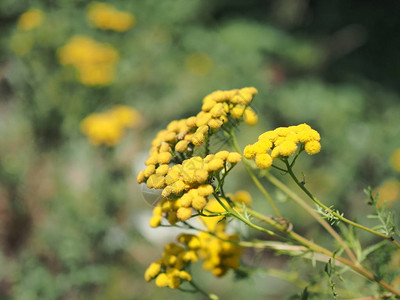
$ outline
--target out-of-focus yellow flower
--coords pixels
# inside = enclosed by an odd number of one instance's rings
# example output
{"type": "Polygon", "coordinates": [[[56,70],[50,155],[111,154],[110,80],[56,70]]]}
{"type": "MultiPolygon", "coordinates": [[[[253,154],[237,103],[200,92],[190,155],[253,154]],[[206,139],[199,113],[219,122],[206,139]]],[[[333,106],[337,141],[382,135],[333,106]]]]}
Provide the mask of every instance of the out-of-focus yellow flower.
{"type": "Polygon", "coordinates": [[[391,155],[390,157],[390,161],[392,168],[398,172],[400,172],[400,148],[399,148],[395,150],[394,150],[391,155]]]}
{"type": "Polygon", "coordinates": [[[190,274],[186,271],[184,269],[187,265],[198,260],[198,256],[197,251],[201,245],[198,237],[190,234],[180,234],[177,239],[179,243],[170,243],[165,245],[163,255],[162,253],[162,258],[157,261],[152,263],[147,269],[144,277],[147,282],[151,281],[155,278],[155,284],[159,287],[167,287],[174,289],[178,289],[183,281],[191,281],[192,279],[190,274]]]}
{"type": "Polygon", "coordinates": [[[43,22],[45,14],[41,10],[37,9],[30,9],[21,15],[19,19],[17,24],[17,28],[22,31],[28,31],[36,28],[40,26],[43,22]]]}
{"type": "Polygon", "coordinates": [[[113,47],[111,45],[99,43],[89,37],[83,36],[75,36],[64,46],[58,50],[58,55],[60,63],[64,65],[73,65],[78,72],[78,77],[80,82],[86,85],[103,85],[101,86],[109,85],[113,80],[115,76],[115,65],[119,58],[119,52],[113,47]]]}
{"type": "Polygon", "coordinates": [[[244,190],[240,190],[235,193],[236,194],[230,195],[229,194],[230,199],[235,202],[239,203],[243,203],[247,205],[250,205],[252,201],[252,199],[251,194],[247,191],[244,190]]]}
{"type": "Polygon", "coordinates": [[[389,207],[396,201],[400,200],[400,182],[396,180],[390,180],[386,181],[379,187],[374,191],[379,194],[379,198],[377,204],[377,205],[380,209],[385,202],[386,206],[389,207]]]}
{"type": "Polygon", "coordinates": [[[185,67],[188,72],[193,75],[198,76],[203,76],[208,74],[211,70],[213,66],[213,62],[209,55],[203,52],[195,52],[188,55],[185,60],[185,67]]]}
{"type": "Polygon", "coordinates": [[[139,113],[135,109],[124,106],[116,106],[115,108],[102,113],[95,113],[88,116],[81,121],[81,131],[88,136],[90,143],[96,146],[103,144],[110,147],[117,145],[121,140],[124,134],[126,127],[133,127],[139,122],[139,113]],[[120,113],[123,109],[124,113],[120,113]]]}
{"type": "Polygon", "coordinates": [[[87,17],[91,25],[92,26],[100,29],[107,30],[112,30],[120,32],[126,31],[133,27],[135,23],[135,19],[132,14],[120,11],[111,5],[104,3],[96,2],[92,2],[88,7],[87,13],[87,17]]]}
{"type": "MultiPolygon", "coordinates": [[[[229,269],[236,269],[239,267],[240,259],[243,249],[240,247],[224,240],[238,241],[239,239],[237,235],[228,235],[226,232],[226,223],[222,216],[215,216],[211,217],[201,217],[201,219],[209,231],[214,233],[218,238],[205,232],[200,232],[198,236],[201,245],[199,251],[200,257],[204,259],[203,268],[212,272],[215,276],[220,277],[224,275],[229,269]]],[[[211,215],[220,213],[226,211],[216,199],[210,201],[206,207],[207,210],[211,215]]],[[[223,204],[229,206],[225,200],[221,199],[223,204]]]]}
{"type": "Polygon", "coordinates": [[[31,50],[34,44],[34,37],[26,33],[19,32],[12,36],[10,46],[13,52],[18,55],[21,56],[28,54],[31,50]]]}
{"type": "Polygon", "coordinates": [[[140,119],[139,113],[135,110],[128,106],[121,105],[117,105],[119,106],[115,106],[112,110],[111,113],[116,120],[116,121],[120,123],[121,126],[126,127],[133,127],[138,124],[138,123],[140,119]]]}

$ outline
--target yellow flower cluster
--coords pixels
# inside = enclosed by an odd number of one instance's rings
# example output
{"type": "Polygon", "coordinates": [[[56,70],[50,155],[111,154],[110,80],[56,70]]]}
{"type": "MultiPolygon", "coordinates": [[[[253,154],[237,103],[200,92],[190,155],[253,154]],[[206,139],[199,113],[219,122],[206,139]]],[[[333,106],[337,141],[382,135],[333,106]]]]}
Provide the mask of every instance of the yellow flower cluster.
{"type": "MultiPolygon", "coordinates": [[[[204,232],[199,232],[199,239],[201,245],[199,253],[201,257],[204,261],[203,268],[212,272],[215,276],[220,277],[224,275],[229,269],[234,269],[238,268],[240,261],[240,256],[242,253],[242,248],[230,242],[224,241],[225,240],[238,241],[239,239],[237,235],[230,235],[226,234],[226,221],[221,221],[223,217],[217,217],[201,217],[202,221],[206,225],[207,229],[219,237],[216,237],[204,232]]],[[[216,199],[210,201],[206,208],[210,212],[215,213],[224,212],[225,210],[216,199]]],[[[228,205],[226,201],[224,201],[226,205],[228,205]]]]}
{"type": "Polygon", "coordinates": [[[241,204],[242,203],[246,204],[248,206],[251,204],[252,200],[251,196],[249,192],[244,190],[240,190],[233,194],[227,194],[231,201],[241,204]]]}
{"type": "Polygon", "coordinates": [[[237,120],[243,117],[245,122],[249,125],[253,125],[258,122],[258,118],[254,111],[248,106],[251,102],[254,96],[258,91],[253,86],[240,89],[236,89],[225,91],[216,91],[205,97],[203,100],[202,112],[197,115],[199,125],[207,124],[212,128],[218,128],[227,121],[229,116],[230,117],[237,120]]]}
{"type": "Polygon", "coordinates": [[[152,142],[149,161],[154,161],[157,156],[162,152],[176,151],[182,153],[192,151],[194,146],[201,146],[207,137],[218,129],[231,118],[238,120],[243,116],[245,122],[251,125],[256,123],[258,118],[252,109],[248,107],[257,91],[254,87],[246,88],[225,91],[216,91],[207,96],[203,100],[202,111],[195,116],[190,117],[186,119],[177,120],[170,122],[165,130],[160,131],[152,142]]]}
{"type": "Polygon", "coordinates": [[[115,65],[119,58],[119,52],[113,47],[111,45],[99,43],[89,37],[83,36],[75,36],[64,46],[58,50],[58,56],[62,65],[73,65],[78,72],[79,81],[84,84],[92,86],[97,85],[102,86],[109,85],[113,80],[115,76],[115,65]]]}
{"type": "Polygon", "coordinates": [[[18,20],[17,27],[19,30],[24,31],[28,31],[36,28],[40,26],[43,22],[45,14],[41,10],[37,9],[30,9],[21,15],[18,20]]]}
{"type": "Polygon", "coordinates": [[[119,32],[123,32],[128,30],[133,27],[135,23],[135,19],[132,14],[117,10],[116,8],[111,5],[104,3],[96,2],[92,2],[88,7],[87,13],[87,17],[90,22],[91,26],[104,30],[111,30],[119,32]]]}
{"type": "Polygon", "coordinates": [[[210,154],[203,158],[199,156],[193,156],[194,148],[200,146],[225,123],[243,118],[247,124],[256,124],[257,116],[249,106],[257,90],[252,87],[225,91],[215,91],[203,99],[202,111],[195,116],[180,120],[170,122],[164,130],[160,131],[152,142],[152,146],[149,152],[149,157],[145,163],[147,167],[139,173],[137,179],[138,183],[146,183],[149,188],[162,189],[163,200],[154,209],[150,225],[155,228],[160,225],[162,216],[166,215],[169,222],[173,224],[179,220],[184,221],[191,217],[193,209],[201,211],[207,203],[207,197],[213,193],[213,187],[208,183],[213,173],[227,167],[228,162],[232,165],[238,163],[241,159],[241,155],[235,152],[221,151],[215,154],[210,154]]]}
{"type": "Polygon", "coordinates": [[[179,220],[184,221],[188,219],[192,216],[193,209],[197,211],[202,210],[206,205],[208,201],[208,196],[214,192],[214,187],[206,182],[212,177],[212,172],[218,172],[224,168],[228,168],[228,162],[232,165],[238,163],[241,159],[241,155],[236,152],[229,152],[224,150],[217,153],[207,155],[204,159],[199,156],[192,157],[182,162],[182,164],[176,164],[171,167],[167,164],[172,160],[172,154],[168,151],[159,153],[156,158],[151,156],[146,162],[148,165],[145,170],[140,172],[137,179],[139,183],[146,182],[148,188],[163,189],[162,194],[163,198],[153,210],[153,216],[150,221],[150,226],[155,227],[159,226],[164,215],[167,215],[167,219],[170,224],[174,224],[179,220]]]}
{"type": "MultiPolygon", "coordinates": [[[[216,237],[205,232],[200,232],[198,236],[189,234],[180,234],[177,239],[179,243],[170,243],[165,246],[162,258],[150,265],[145,272],[145,280],[149,282],[154,279],[157,286],[162,287],[169,287],[175,289],[179,288],[183,280],[191,281],[191,275],[184,270],[187,265],[193,262],[197,262],[200,256],[204,260],[203,264],[203,268],[212,272],[215,276],[220,277],[224,275],[229,269],[236,269],[239,265],[240,256],[242,253],[242,248],[232,243],[239,240],[237,235],[234,234],[230,235],[226,234],[226,222],[220,220],[223,217],[200,217],[209,231],[214,233],[216,237]],[[233,242],[223,241],[229,240],[233,242]]],[[[206,209],[212,213],[225,212],[224,208],[214,199],[207,204],[206,209]]]]}
{"type": "Polygon", "coordinates": [[[258,167],[263,169],[268,168],[272,165],[274,159],[280,156],[288,157],[296,152],[298,148],[297,144],[299,143],[304,144],[304,148],[307,153],[311,155],[318,153],[321,149],[319,133],[306,124],[301,124],[296,126],[280,127],[272,131],[268,131],[260,135],[256,143],[246,146],[244,150],[244,156],[248,159],[255,158],[255,162],[258,167]]]}
{"type": "Polygon", "coordinates": [[[134,109],[130,107],[122,105],[118,105],[102,113],[95,113],[90,115],[83,119],[80,126],[82,131],[89,139],[90,143],[97,146],[103,144],[107,146],[114,146],[120,142],[124,134],[125,128],[134,127],[140,120],[139,113],[134,109]]]}
{"type": "Polygon", "coordinates": [[[189,263],[198,261],[198,251],[200,248],[200,241],[197,236],[189,234],[180,234],[177,239],[179,243],[170,243],[165,246],[162,258],[150,265],[145,272],[144,279],[148,282],[154,279],[157,286],[162,287],[169,287],[173,289],[178,289],[183,281],[191,281],[191,275],[186,271],[184,269],[189,263]]]}

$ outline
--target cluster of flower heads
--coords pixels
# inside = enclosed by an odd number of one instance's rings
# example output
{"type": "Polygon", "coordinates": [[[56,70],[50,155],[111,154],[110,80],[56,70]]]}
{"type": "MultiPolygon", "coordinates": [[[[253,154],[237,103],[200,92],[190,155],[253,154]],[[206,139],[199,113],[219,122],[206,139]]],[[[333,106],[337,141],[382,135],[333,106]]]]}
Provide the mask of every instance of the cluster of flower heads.
{"type": "Polygon", "coordinates": [[[156,161],[147,161],[148,165],[146,169],[140,172],[138,178],[139,183],[145,182],[149,188],[163,189],[162,194],[163,198],[153,210],[153,216],[150,221],[150,226],[155,227],[159,226],[164,215],[170,224],[174,224],[178,221],[185,221],[192,216],[193,210],[200,211],[205,207],[208,201],[208,197],[214,192],[214,187],[209,183],[214,173],[229,168],[229,164],[234,165],[241,160],[241,155],[236,152],[229,152],[224,150],[214,154],[210,154],[203,158],[196,156],[185,160],[180,164],[175,164],[171,167],[167,164],[172,160],[172,156],[170,152],[164,152],[159,154],[156,161]]]}
{"type": "Polygon", "coordinates": [[[145,272],[145,280],[150,281],[154,279],[157,286],[162,287],[169,287],[175,289],[179,288],[183,280],[184,281],[191,281],[191,276],[185,269],[189,263],[198,261],[198,251],[200,248],[200,241],[197,236],[188,234],[180,234],[177,239],[179,243],[170,243],[165,245],[163,254],[161,259],[151,264],[145,272]]]}
{"type": "Polygon", "coordinates": [[[304,144],[304,150],[311,155],[318,153],[321,149],[319,133],[306,124],[301,124],[296,126],[280,127],[272,131],[268,131],[260,135],[256,143],[245,146],[244,153],[245,158],[250,159],[255,158],[256,165],[260,168],[268,168],[272,165],[273,160],[281,156],[287,157],[295,153],[298,149],[298,143],[304,144]]]}
{"type": "MultiPolygon", "coordinates": [[[[154,279],[157,286],[162,287],[169,287],[175,289],[179,288],[183,281],[191,281],[191,275],[185,270],[190,263],[197,262],[199,258],[203,259],[203,268],[212,272],[215,276],[220,277],[224,275],[229,269],[237,269],[239,265],[242,248],[233,243],[239,240],[236,234],[228,235],[226,232],[226,221],[218,216],[211,216],[207,217],[203,216],[201,219],[208,231],[213,233],[213,235],[206,232],[201,232],[197,235],[187,234],[180,234],[177,239],[178,243],[170,243],[165,246],[162,258],[151,264],[146,271],[144,276],[146,281],[150,281],[154,279]]],[[[206,207],[209,212],[214,214],[225,211],[219,202],[214,199],[208,203],[206,207]]],[[[242,190],[236,194],[243,196],[242,190]]],[[[249,199],[246,194],[245,198],[250,201],[249,199]]]]}
{"type": "Polygon", "coordinates": [[[81,121],[81,130],[89,139],[90,143],[97,146],[103,144],[107,146],[114,146],[119,143],[124,135],[125,129],[136,126],[140,120],[139,113],[134,109],[130,107],[122,105],[118,105],[104,112],[91,114],[81,121]]]}
{"type": "Polygon", "coordinates": [[[246,123],[254,125],[257,121],[257,116],[249,106],[257,91],[254,87],[214,92],[203,99],[202,111],[195,116],[169,123],[166,129],[160,131],[152,142],[152,146],[149,152],[149,157],[145,163],[147,167],[138,174],[137,181],[141,183],[146,183],[149,188],[162,189],[163,198],[156,206],[150,224],[153,228],[159,226],[163,216],[166,216],[170,224],[175,224],[178,220],[185,221],[191,217],[193,210],[202,210],[207,203],[207,197],[213,193],[214,189],[210,183],[214,173],[237,163],[241,160],[241,155],[236,152],[221,151],[215,154],[210,154],[203,158],[199,156],[193,156],[194,148],[203,145],[211,135],[215,133],[220,127],[232,120],[238,120],[243,118],[246,123]]]}
{"type": "Polygon", "coordinates": [[[231,119],[238,120],[243,117],[246,123],[253,126],[259,118],[249,106],[257,91],[254,87],[244,88],[225,91],[216,91],[207,96],[203,100],[202,111],[195,116],[184,119],[172,121],[164,130],[160,131],[152,142],[152,146],[149,152],[150,157],[146,163],[148,165],[157,160],[157,156],[161,153],[168,152],[177,152],[187,154],[192,152],[194,146],[201,146],[208,136],[212,134],[231,119]]]}
{"type": "Polygon", "coordinates": [[[129,13],[117,10],[114,6],[105,3],[97,2],[92,2],[88,7],[87,13],[87,17],[91,25],[92,26],[104,30],[111,30],[119,32],[123,32],[128,30],[133,27],[135,23],[135,19],[133,15],[129,13]]]}
{"type": "MultiPolygon", "coordinates": [[[[214,178],[219,176],[221,171],[227,172],[242,159],[241,154],[224,150],[213,154],[206,154],[202,157],[194,154],[195,149],[205,144],[205,150],[210,137],[223,126],[234,126],[236,122],[242,119],[249,125],[253,125],[258,121],[258,117],[249,106],[257,90],[253,87],[246,88],[214,92],[204,98],[201,112],[189,118],[171,122],[164,130],[160,131],[152,142],[152,146],[149,152],[149,157],[145,162],[146,168],[139,173],[137,179],[138,183],[145,183],[150,188],[162,190],[162,198],[155,207],[150,222],[151,227],[159,227],[164,218],[172,225],[179,221],[185,221],[192,217],[195,210],[203,215],[201,219],[206,228],[212,235],[202,232],[197,235],[182,235],[177,238],[180,244],[174,243],[166,245],[161,259],[150,265],[145,274],[146,282],[155,279],[156,285],[162,287],[179,288],[182,281],[190,281],[191,277],[185,269],[189,264],[196,261],[201,257],[204,261],[203,266],[206,270],[210,270],[215,276],[222,276],[231,268],[236,269],[239,265],[239,260],[242,250],[234,242],[239,240],[237,235],[229,235],[225,232],[226,224],[221,213],[225,211],[221,205],[214,199],[216,186],[213,182],[214,178]]],[[[251,198],[246,191],[240,191],[227,197],[233,202],[250,204],[251,198]]]]}
{"type": "Polygon", "coordinates": [[[108,44],[99,43],[87,36],[75,36],[69,40],[69,42],[58,51],[58,56],[62,65],[71,65],[78,71],[78,78],[81,83],[92,86],[95,85],[103,86],[108,85],[112,82],[115,76],[115,65],[119,59],[119,53],[114,47],[108,44]]]}

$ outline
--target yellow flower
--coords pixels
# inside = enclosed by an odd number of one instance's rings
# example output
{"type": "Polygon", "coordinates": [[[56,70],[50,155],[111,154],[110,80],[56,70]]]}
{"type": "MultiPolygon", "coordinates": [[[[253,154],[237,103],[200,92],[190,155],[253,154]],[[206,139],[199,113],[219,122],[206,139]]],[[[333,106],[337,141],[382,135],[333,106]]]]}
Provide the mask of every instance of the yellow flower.
{"type": "Polygon", "coordinates": [[[175,146],[175,150],[178,152],[183,152],[187,150],[189,143],[189,141],[183,140],[179,141],[175,146]]]}
{"type": "Polygon", "coordinates": [[[191,217],[192,213],[192,208],[182,207],[178,209],[177,213],[178,219],[182,220],[180,221],[185,221],[189,219],[191,217]]]}
{"type": "Polygon", "coordinates": [[[304,148],[307,153],[311,155],[318,153],[321,148],[319,133],[306,124],[301,124],[296,126],[280,127],[272,131],[268,131],[260,135],[257,142],[246,146],[243,153],[246,158],[251,159],[255,157],[255,163],[260,168],[269,168],[272,164],[274,159],[280,157],[288,157],[296,153],[298,148],[297,144],[300,143],[304,144],[304,148]]]}
{"type": "Polygon", "coordinates": [[[400,148],[397,149],[391,153],[390,158],[390,162],[392,167],[395,171],[400,172],[400,148]]]}
{"type": "Polygon", "coordinates": [[[216,153],[214,157],[222,160],[226,160],[229,155],[229,152],[225,150],[221,151],[220,151],[216,153]]]}
{"type": "Polygon", "coordinates": [[[236,119],[238,119],[243,116],[245,110],[245,106],[240,104],[238,105],[236,105],[230,112],[231,116],[236,119]]]}
{"type": "Polygon", "coordinates": [[[133,27],[135,23],[135,19],[132,14],[120,11],[111,5],[104,3],[96,2],[92,2],[88,7],[87,13],[87,17],[91,25],[92,26],[104,30],[111,30],[115,31],[122,32],[126,31],[133,27]]]}
{"type": "Polygon", "coordinates": [[[153,228],[154,228],[158,227],[161,223],[162,217],[157,215],[158,216],[152,216],[152,218],[150,220],[149,225],[153,228]]]}
{"type": "Polygon", "coordinates": [[[256,154],[255,158],[255,162],[257,166],[258,167],[264,169],[269,168],[272,164],[272,159],[270,155],[266,153],[264,154],[256,154]]]}
{"type": "Polygon", "coordinates": [[[88,136],[91,143],[96,146],[102,144],[109,146],[114,146],[120,142],[123,133],[120,126],[114,122],[113,118],[107,115],[99,114],[92,114],[87,117],[82,121],[81,125],[81,129],[84,134],[88,136]]]}
{"type": "Polygon", "coordinates": [[[230,152],[227,158],[227,161],[231,163],[231,164],[235,164],[241,161],[241,155],[239,153],[235,152],[231,152],[231,154],[230,152]]]}
{"type": "MultiPolygon", "coordinates": [[[[137,177],[138,183],[146,183],[149,188],[162,189],[161,195],[163,199],[156,205],[162,208],[163,214],[170,224],[191,218],[193,211],[200,211],[207,205],[209,196],[214,192],[213,186],[205,183],[211,181],[212,173],[219,172],[225,167],[232,167],[241,160],[241,154],[224,150],[217,153],[208,155],[204,158],[193,155],[195,148],[201,146],[224,122],[228,122],[229,111],[236,105],[242,111],[250,103],[257,91],[254,87],[224,91],[217,91],[210,94],[203,99],[202,111],[195,116],[170,122],[165,129],[159,131],[151,143],[152,147],[149,152],[149,158],[144,162],[147,166],[137,177]],[[235,100],[238,104],[234,104],[235,100]]],[[[271,148],[272,142],[261,141],[262,151],[266,152],[265,146],[271,148]]],[[[153,212],[154,218],[152,225],[157,226],[160,215],[153,212]]]]}
{"type": "Polygon", "coordinates": [[[255,157],[256,153],[255,149],[254,149],[253,145],[247,145],[244,149],[244,153],[243,153],[245,158],[250,159],[255,157]]]}
{"type": "Polygon", "coordinates": [[[158,163],[161,164],[167,164],[171,161],[172,157],[171,153],[167,152],[163,152],[158,155],[158,163]]]}
{"type": "Polygon", "coordinates": [[[267,140],[273,143],[275,142],[278,137],[278,134],[274,131],[268,131],[260,135],[258,139],[261,140],[267,140]]]}
{"type": "Polygon", "coordinates": [[[206,198],[202,196],[196,196],[192,201],[192,207],[197,210],[201,210],[202,209],[206,206],[207,202],[206,198]]]}
{"type": "Polygon", "coordinates": [[[132,127],[136,126],[139,122],[140,120],[140,116],[138,112],[134,109],[128,106],[122,105],[118,105],[113,107],[110,111],[111,114],[119,124],[123,127],[132,127]]]}
{"type": "Polygon", "coordinates": [[[169,166],[166,164],[161,164],[156,170],[156,174],[161,175],[165,175],[167,174],[169,170],[169,166]]]}
{"type": "Polygon", "coordinates": [[[152,263],[147,269],[145,272],[145,279],[147,282],[151,280],[151,279],[155,277],[160,273],[161,269],[161,264],[159,263],[152,263]]]}
{"type": "Polygon", "coordinates": [[[96,85],[103,86],[111,84],[115,76],[115,65],[119,58],[119,53],[115,48],[107,44],[102,44],[95,41],[89,37],[83,36],[76,36],[69,40],[67,44],[59,49],[58,50],[58,57],[61,64],[66,65],[72,65],[77,71],[79,81],[86,85],[96,85]]]}
{"type": "Polygon", "coordinates": [[[231,200],[235,202],[242,203],[247,204],[245,205],[250,205],[252,200],[250,193],[244,190],[239,190],[233,195],[229,195],[231,200]]]}
{"type": "Polygon", "coordinates": [[[247,124],[252,126],[253,125],[257,124],[258,120],[258,116],[257,115],[252,108],[248,107],[244,112],[244,120],[246,123],[247,124]]]}
{"type": "MultiPolygon", "coordinates": [[[[117,106],[118,113],[113,109],[100,113],[92,114],[83,119],[80,125],[81,130],[89,139],[90,143],[97,146],[103,144],[110,147],[118,144],[121,140],[124,134],[125,127],[131,127],[137,124],[139,117],[139,113],[132,108],[124,107],[125,114],[129,108],[131,115],[129,120],[126,118],[121,118],[121,106],[117,106]]],[[[148,164],[155,164],[154,158],[146,160],[148,164]]]]}
{"type": "Polygon", "coordinates": [[[22,31],[28,31],[36,28],[40,26],[43,22],[45,14],[41,10],[37,9],[30,9],[21,15],[19,19],[17,24],[17,28],[22,31]]]}
{"type": "Polygon", "coordinates": [[[155,282],[158,287],[164,287],[168,286],[169,280],[168,276],[164,273],[162,273],[158,275],[155,282]]]}
{"type": "Polygon", "coordinates": [[[216,171],[223,168],[225,163],[224,160],[223,160],[219,158],[215,158],[207,164],[207,170],[210,171],[216,171]]]}
{"type": "Polygon", "coordinates": [[[394,180],[386,180],[381,186],[376,189],[376,194],[379,194],[379,197],[377,205],[380,209],[383,205],[383,203],[386,203],[387,207],[389,207],[393,205],[396,201],[400,200],[400,181],[394,180]]]}
{"type": "Polygon", "coordinates": [[[318,141],[312,140],[305,143],[305,150],[308,154],[312,155],[317,153],[320,152],[321,146],[321,145],[318,141]]]}
{"type": "MultiPolygon", "coordinates": [[[[225,217],[221,216],[218,216],[214,217],[200,217],[201,221],[204,223],[208,230],[213,231],[211,232],[215,231],[218,226],[222,226],[222,222],[219,222],[225,217]]],[[[207,211],[213,212],[209,214],[221,213],[226,211],[225,210],[220,204],[217,200],[214,199],[209,201],[206,207],[207,211]]],[[[227,206],[228,204],[224,199],[223,201],[227,206]]]]}
{"type": "Polygon", "coordinates": [[[279,145],[280,155],[285,156],[289,156],[293,154],[297,151],[297,147],[296,143],[292,142],[293,141],[289,141],[285,140],[282,144],[279,145]]]}

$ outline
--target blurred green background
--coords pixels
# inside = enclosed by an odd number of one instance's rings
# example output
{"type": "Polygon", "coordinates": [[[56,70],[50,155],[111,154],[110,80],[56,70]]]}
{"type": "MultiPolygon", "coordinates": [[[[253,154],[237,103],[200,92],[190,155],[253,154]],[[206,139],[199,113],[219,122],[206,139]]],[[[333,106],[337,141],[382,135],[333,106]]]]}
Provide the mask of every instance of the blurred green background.
{"type": "MultiPolygon", "coordinates": [[[[106,1],[117,9],[134,15],[135,25],[125,31],[104,30],[91,26],[86,15],[89,0],[0,0],[0,299],[163,299],[171,297],[182,299],[203,299],[198,295],[185,294],[145,283],[143,276],[146,266],[160,256],[163,243],[174,239],[174,233],[148,227],[151,208],[141,197],[141,187],[136,184],[136,173],[141,169],[152,139],[157,131],[173,120],[194,115],[200,110],[202,97],[215,90],[255,86],[259,91],[253,105],[261,121],[254,127],[240,126],[239,139],[242,146],[255,140],[259,134],[276,127],[294,125],[306,122],[322,134],[322,152],[313,157],[302,157],[296,171],[305,173],[307,186],[326,204],[334,204],[340,211],[364,224],[372,224],[365,216],[372,211],[365,203],[364,189],[369,185],[380,190],[393,210],[398,211],[400,194],[400,157],[393,154],[400,146],[400,17],[400,1],[219,0],[166,0],[106,1]],[[118,53],[114,78],[108,85],[86,85],[81,83],[74,68],[59,63],[60,48],[77,35],[89,37],[99,43],[111,45],[118,53]],[[138,126],[129,130],[116,147],[92,146],[80,130],[80,121],[90,114],[107,110],[118,104],[134,107],[141,116],[138,126]],[[42,23],[29,31],[17,26],[21,15],[33,7],[43,12],[42,23]]],[[[195,276],[202,286],[226,299],[239,299],[252,296],[256,299],[295,299],[302,289],[281,279],[270,271],[252,270],[246,280],[236,281],[233,274],[217,281],[198,266],[195,276]]],[[[281,194],[273,193],[286,215],[304,235],[330,245],[325,233],[307,216],[281,194]]],[[[286,258],[266,251],[254,253],[247,251],[243,258],[245,266],[261,266],[267,269],[297,270],[286,258]]],[[[248,189],[254,196],[255,207],[268,215],[271,211],[242,169],[238,167],[229,185],[232,191],[242,188],[248,189]]],[[[310,268],[300,280],[311,281],[323,273],[320,269],[310,268]]],[[[367,244],[375,241],[361,233],[362,240],[367,244]]],[[[400,268],[399,259],[393,268],[400,268]]]]}

